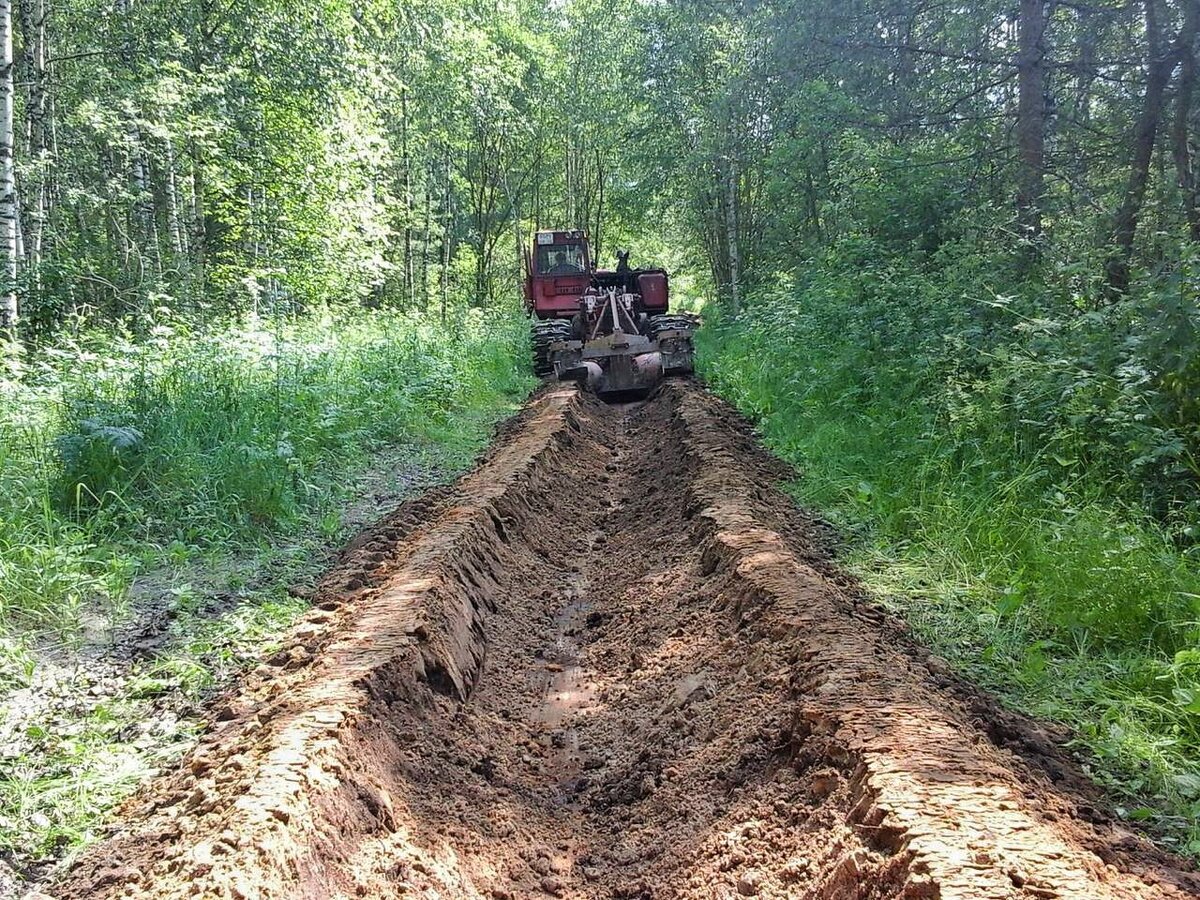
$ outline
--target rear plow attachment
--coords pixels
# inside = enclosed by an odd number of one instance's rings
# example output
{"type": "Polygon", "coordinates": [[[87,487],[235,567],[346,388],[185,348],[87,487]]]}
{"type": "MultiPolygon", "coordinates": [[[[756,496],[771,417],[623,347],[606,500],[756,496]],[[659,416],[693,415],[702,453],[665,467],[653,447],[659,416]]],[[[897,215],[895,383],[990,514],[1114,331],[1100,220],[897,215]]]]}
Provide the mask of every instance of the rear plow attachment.
{"type": "Polygon", "coordinates": [[[610,289],[598,298],[587,297],[588,305],[578,324],[591,324],[586,340],[566,340],[553,343],[550,350],[555,372],[560,380],[577,381],[598,395],[649,393],[666,377],[692,374],[694,370],[693,336],[696,325],[694,317],[682,315],[642,317],[641,328],[634,314],[634,297],[610,289]]]}

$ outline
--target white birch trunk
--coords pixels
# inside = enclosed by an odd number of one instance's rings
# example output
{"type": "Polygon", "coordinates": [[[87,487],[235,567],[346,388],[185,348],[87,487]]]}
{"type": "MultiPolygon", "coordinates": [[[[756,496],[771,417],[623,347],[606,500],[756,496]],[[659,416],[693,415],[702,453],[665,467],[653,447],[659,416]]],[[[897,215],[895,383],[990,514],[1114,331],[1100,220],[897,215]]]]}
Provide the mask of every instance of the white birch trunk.
{"type": "Polygon", "coordinates": [[[149,181],[146,164],[141,145],[142,139],[140,129],[134,119],[127,121],[127,137],[130,147],[130,176],[134,199],[133,204],[134,216],[138,231],[134,238],[136,243],[143,244],[148,240],[149,224],[152,215],[150,209],[149,181]]]}
{"type": "Polygon", "coordinates": [[[181,264],[185,255],[185,245],[180,221],[176,162],[173,142],[169,136],[165,139],[165,185],[168,234],[176,265],[181,264]]]}
{"type": "Polygon", "coordinates": [[[48,201],[47,183],[46,70],[46,12],[44,0],[34,0],[33,5],[34,30],[32,59],[33,65],[33,83],[30,90],[30,113],[32,148],[37,157],[38,172],[37,189],[30,220],[30,237],[29,244],[30,262],[34,269],[34,276],[40,284],[40,267],[48,201]]]}
{"type": "MultiPolygon", "coordinates": [[[[154,240],[153,229],[154,220],[153,201],[150,191],[150,182],[140,127],[135,114],[131,113],[126,116],[125,126],[129,158],[129,178],[133,198],[132,207],[133,233],[131,238],[138,256],[139,269],[145,263],[141,256],[147,243],[154,240]]],[[[124,21],[124,34],[122,42],[121,59],[126,66],[132,67],[134,56],[131,19],[133,12],[133,0],[117,0],[117,11],[124,21]]]]}
{"type": "Polygon", "coordinates": [[[0,253],[3,257],[3,284],[0,288],[0,327],[14,329],[18,320],[18,307],[16,287],[18,252],[18,218],[15,177],[14,140],[13,17],[11,0],[0,0],[0,253]]]}
{"type": "Polygon", "coordinates": [[[19,0],[18,8],[21,29],[25,36],[24,67],[28,93],[25,113],[26,145],[32,163],[31,176],[23,186],[20,198],[23,205],[20,221],[20,257],[27,262],[31,291],[35,296],[40,290],[40,271],[44,226],[48,214],[47,159],[48,143],[46,81],[46,17],[44,0],[19,0]]]}

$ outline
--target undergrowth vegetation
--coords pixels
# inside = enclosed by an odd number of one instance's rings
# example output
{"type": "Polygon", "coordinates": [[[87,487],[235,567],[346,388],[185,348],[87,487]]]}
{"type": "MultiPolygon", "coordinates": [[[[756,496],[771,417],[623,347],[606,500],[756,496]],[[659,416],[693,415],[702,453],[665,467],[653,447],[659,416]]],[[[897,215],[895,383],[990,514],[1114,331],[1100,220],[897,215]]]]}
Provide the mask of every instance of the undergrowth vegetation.
{"type": "Polygon", "coordinates": [[[515,314],[497,324],[468,316],[455,328],[395,313],[354,311],[305,319],[301,324],[274,327],[268,322],[237,323],[192,334],[182,324],[158,323],[146,339],[94,330],[66,337],[24,360],[22,378],[0,381],[0,622],[70,636],[82,609],[97,602],[117,608],[147,546],[176,557],[213,545],[252,541],[314,521],[333,529],[340,480],[390,442],[433,441],[460,464],[475,451],[496,409],[526,391],[530,383],[518,364],[525,323],[515,314]]]}
{"type": "Polygon", "coordinates": [[[1094,761],[1095,774],[1126,799],[1123,813],[1161,827],[1175,846],[1200,855],[1200,562],[1193,434],[1186,429],[1188,401],[1172,379],[1171,330],[1197,327],[1195,308],[1168,302],[1183,293],[1177,279],[1116,305],[1089,310],[1066,301],[1055,316],[1044,293],[1001,295],[987,286],[1006,263],[985,253],[900,253],[860,235],[830,246],[796,273],[757,289],[738,318],[712,316],[703,334],[702,369],[713,387],[757,420],[768,445],[798,468],[795,494],[852,535],[854,566],[870,587],[905,614],[920,636],[975,680],[995,688],[1020,707],[1070,724],[1094,761]]]}
{"type": "Polygon", "coordinates": [[[195,740],[197,708],[207,695],[269,650],[308,603],[288,590],[312,581],[345,533],[349,505],[368,495],[360,523],[379,515],[374,497],[396,497],[463,469],[482,446],[496,418],[520,401],[533,383],[523,367],[527,325],[515,310],[457,314],[444,328],[434,315],[344,309],[285,324],[250,319],[196,329],[165,316],[139,335],[83,329],[27,354],[0,386],[0,857],[32,871],[93,838],[108,811],[158,766],[171,762],[195,740]],[[392,485],[379,475],[394,462],[402,476],[392,485]]]}

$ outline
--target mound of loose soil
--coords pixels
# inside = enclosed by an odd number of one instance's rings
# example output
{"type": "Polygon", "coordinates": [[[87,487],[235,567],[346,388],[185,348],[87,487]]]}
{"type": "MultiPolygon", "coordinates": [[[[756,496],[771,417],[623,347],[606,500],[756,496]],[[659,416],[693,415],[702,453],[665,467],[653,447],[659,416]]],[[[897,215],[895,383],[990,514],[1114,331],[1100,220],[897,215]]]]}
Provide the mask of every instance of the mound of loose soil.
{"type": "Polygon", "coordinates": [[[690,897],[1160,897],[1200,895],[1200,878],[1106,817],[1093,790],[1037,726],[998,709],[906,643],[901,629],[868,605],[827,557],[827,531],[798,512],[772,484],[785,472],[755,445],[741,419],[694,385],[669,385],[644,404],[610,407],[563,387],[544,390],[502,431],[489,457],[453,487],[406,506],[354,541],[319,590],[314,610],[289,643],[216,710],[210,732],[178,771],[148,786],[124,812],[122,830],[84,855],[51,889],[66,898],[490,897],[677,898],[690,897]]]}

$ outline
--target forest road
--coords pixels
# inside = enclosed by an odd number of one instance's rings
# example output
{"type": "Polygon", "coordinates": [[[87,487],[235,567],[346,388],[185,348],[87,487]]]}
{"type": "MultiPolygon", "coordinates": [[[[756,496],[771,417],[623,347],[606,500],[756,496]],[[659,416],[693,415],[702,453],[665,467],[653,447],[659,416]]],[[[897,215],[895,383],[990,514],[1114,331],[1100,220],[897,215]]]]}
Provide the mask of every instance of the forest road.
{"type": "Polygon", "coordinates": [[[193,753],[127,803],[115,831],[45,890],[56,898],[576,897],[581,898],[1144,898],[1200,896],[1200,877],[1114,820],[1089,784],[1040,726],[1003,710],[956,679],[872,604],[830,558],[828,528],[805,517],[775,485],[791,474],[757,446],[745,421],[695,384],[669,382],[644,403],[610,407],[567,386],[545,386],[500,432],[488,455],[456,484],[408,504],[355,539],[319,588],[313,610],[277,652],[214,709],[212,724],[193,753]]]}

